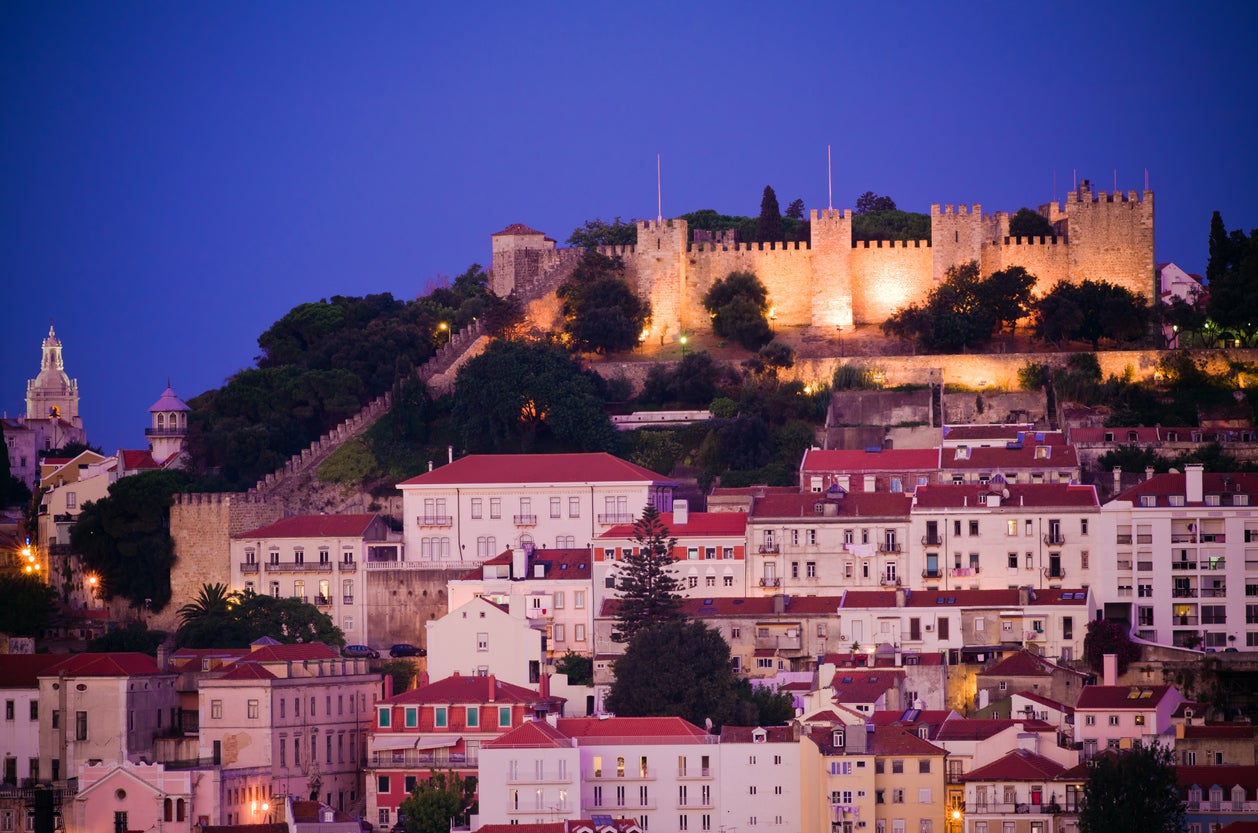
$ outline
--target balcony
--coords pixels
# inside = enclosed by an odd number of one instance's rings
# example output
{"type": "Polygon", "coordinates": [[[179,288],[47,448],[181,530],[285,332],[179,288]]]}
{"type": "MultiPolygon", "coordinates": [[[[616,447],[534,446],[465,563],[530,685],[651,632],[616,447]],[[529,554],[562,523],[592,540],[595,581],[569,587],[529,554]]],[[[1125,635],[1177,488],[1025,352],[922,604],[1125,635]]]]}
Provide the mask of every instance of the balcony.
{"type": "Polygon", "coordinates": [[[330,598],[322,595],[316,595],[314,598],[314,605],[321,607],[326,607],[331,606],[332,602],[330,598]]]}
{"type": "Polygon", "coordinates": [[[416,518],[417,526],[424,527],[448,527],[452,526],[452,517],[447,515],[423,515],[416,518]]]}
{"type": "Polygon", "coordinates": [[[1059,531],[1051,531],[1043,536],[1043,541],[1046,545],[1053,546],[1061,546],[1065,544],[1065,535],[1059,531]]]}
{"type": "Polygon", "coordinates": [[[1198,625],[1198,617],[1194,615],[1195,616],[1172,616],[1172,627],[1193,626],[1198,625]]]}
{"type": "Polygon", "coordinates": [[[882,554],[898,554],[902,552],[902,545],[895,542],[883,542],[878,545],[878,552],[882,554]]]}
{"type": "Polygon", "coordinates": [[[942,539],[938,534],[932,535],[928,534],[922,537],[921,541],[924,546],[930,546],[937,547],[942,546],[942,539]]]}
{"type": "Polygon", "coordinates": [[[921,574],[923,578],[932,579],[937,579],[942,578],[942,570],[938,568],[931,569],[931,567],[923,570],[921,574]]]}
{"type": "Polygon", "coordinates": [[[758,649],[769,649],[787,651],[798,651],[802,649],[802,636],[798,627],[794,636],[784,633],[772,633],[754,638],[754,646],[758,649]]]}
{"type": "Polygon", "coordinates": [[[613,525],[630,524],[634,522],[634,515],[625,513],[611,513],[597,515],[598,523],[606,525],[613,525]]]}
{"type": "Polygon", "coordinates": [[[776,554],[780,553],[780,546],[776,544],[764,544],[759,547],[758,552],[761,554],[776,554]]]}
{"type": "Polygon", "coordinates": [[[249,574],[258,573],[259,571],[259,565],[255,562],[242,562],[240,565],[240,572],[249,574]]]}
{"type": "Polygon", "coordinates": [[[415,767],[454,768],[458,769],[477,768],[479,761],[479,749],[468,752],[450,752],[444,749],[433,751],[407,750],[396,750],[389,752],[373,752],[370,756],[371,766],[385,768],[398,766],[415,767]]]}
{"type": "Polygon", "coordinates": [[[537,516],[532,514],[513,515],[513,523],[517,526],[536,526],[537,522],[537,516]]]}
{"type": "Polygon", "coordinates": [[[354,602],[354,595],[344,595],[341,602],[345,605],[352,605],[354,602]]]}
{"type": "Polygon", "coordinates": [[[1226,598],[1227,594],[1227,590],[1226,587],[1209,587],[1201,589],[1201,596],[1204,598],[1226,598]]]}
{"type": "Polygon", "coordinates": [[[949,576],[954,577],[962,577],[975,576],[980,574],[981,568],[978,566],[973,566],[971,567],[958,567],[950,568],[949,572],[949,576]]]}
{"type": "Polygon", "coordinates": [[[1171,542],[1175,544],[1184,543],[1197,543],[1196,535],[1192,533],[1171,533],[1171,542]]]}
{"type": "Polygon", "coordinates": [[[895,576],[884,576],[879,579],[880,586],[887,587],[899,587],[901,583],[900,579],[895,576]]]}
{"type": "Polygon", "coordinates": [[[1172,598],[1197,598],[1198,592],[1196,588],[1188,587],[1176,587],[1172,589],[1172,598]]]}
{"type": "Polygon", "coordinates": [[[351,561],[340,561],[337,568],[341,572],[356,572],[358,568],[357,566],[357,562],[351,561]]]}
{"type": "Polygon", "coordinates": [[[317,562],[313,563],[295,562],[269,562],[264,565],[266,572],[309,572],[328,573],[332,572],[332,564],[329,562],[317,562]]]}
{"type": "Polygon", "coordinates": [[[1020,815],[1024,814],[1035,815],[1056,814],[1064,811],[1062,806],[1050,802],[1038,804],[1022,803],[988,802],[983,803],[973,802],[966,802],[966,813],[982,815],[1020,815]]]}
{"type": "Polygon", "coordinates": [[[1055,567],[1050,566],[1043,568],[1042,573],[1045,578],[1056,580],[1064,579],[1066,575],[1064,568],[1059,566],[1055,567]]]}
{"type": "Polygon", "coordinates": [[[146,437],[177,437],[186,435],[188,430],[184,427],[171,427],[157,428],[149,427],[144,429],[144,433],[146,437]]]}
{"type": "Polygon", "coordinates": [[[1209,561],[1203,561],[1201,567],[1203,570],[1216,571],[1224,570],[1226,566],[1224,558],[1219,557],[1209,559],[1209,561]]]}
{"type": "Polygon", "coordinates": [[[1197,567],[1197,561],[1172,561],[1171,566],[1173,570],[1195,570],[1197,567]]]}
{"type": "Polygon", "coordinates": [[[1132,545],[1132,536],[1129,532],[1125,534],[1116,534],[1116,545],[1132,545]]]}
{"type": "Polygon", "coordinates": [[[782,579],[778,577],[764,577],[759,580],[759,587],[769,587],[776,588],[781,586],[782,579]]]}

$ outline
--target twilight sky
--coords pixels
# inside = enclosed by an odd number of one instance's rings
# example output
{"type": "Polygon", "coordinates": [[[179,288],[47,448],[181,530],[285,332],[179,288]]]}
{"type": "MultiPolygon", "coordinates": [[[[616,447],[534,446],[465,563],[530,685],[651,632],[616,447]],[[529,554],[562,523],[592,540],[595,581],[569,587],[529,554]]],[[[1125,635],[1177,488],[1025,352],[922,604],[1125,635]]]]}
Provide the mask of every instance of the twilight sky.
{"type": "Polygon", "coordinates": [[[1258,68],[1253,52],[1258,6],[1248,3],[758,3],[429,3],[237,2],[121,3],[0,3],[0,259],[5,317],[0,333],[0,407],[13,417],[24,412],[25,380],[38,371],[40,341],[52,320],[63,341],[68,373],[79,379],[88,438],[106,450],[143,447],[147,410],[170,379],[186,400],[253,363],[259,334],[296,304],[326,297],[387,291],[405,299],[489,256],[489,234],[523,221],[561,241],[587,217],[655,217],[655,153],[663,155],[663,213],[667,217],[702,208],[755,215],[764,185],[773,185],[783,206],[799,196],[809,209],[827,206],[826,144],[833,144],[835,207],[850,207],[865,189],[891,195],[902,209],[927,212],[931,203],[982,203],[985,210],[1009,210],[1063,198],[1076,173],[1103,190],[1141,190],[1146,167],[1157,199],[1157,258],[1203,272],[1210,212],[1219,209],[1228,227],[1258,228],[1258,68]]]}

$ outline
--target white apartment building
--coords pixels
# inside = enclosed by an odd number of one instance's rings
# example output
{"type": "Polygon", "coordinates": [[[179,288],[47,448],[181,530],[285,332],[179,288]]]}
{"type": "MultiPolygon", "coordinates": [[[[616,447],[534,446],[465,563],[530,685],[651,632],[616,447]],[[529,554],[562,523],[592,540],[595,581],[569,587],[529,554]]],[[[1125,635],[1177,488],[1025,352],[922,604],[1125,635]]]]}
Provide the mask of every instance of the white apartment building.
{"type": "Polygon", "coordinates": [[[1124,619],[1138,637],[1161,644],[1219,650],[1235,647],[1240,650],[1258,650],[1258,512],[1253,495],[1258,492],[1258,474],[1204,473],[1200,465],[1187,465],[1183,474],[1158,474],[1121,493],[1103,507],[1101,536],[1107,554],[1097,581],[1105,618],[1124,619]]]}
{"type": "Polygon", "coordinates": [[[392,534],[382,518],[370,514],[350,515],[308,515],[285,518],[268,525],[234,535],[231,540],[231,590],[285,597],[296,597],[313,604],[329,616],[343,632],[348,644],[367,644],[367,601],[365,568],[373,564],[395,565],[399,561],[400,538],[392,534]]]}
{"type": "Polygon", "coordinates": [[[397,485],[403,494],[404,536],[408,560],[437,568],[474,567],[509,548],[587,548],[595,538],[617,525],[633,522],[649,502],[663,512],[672,511],[673,480],[605,453],[469,455],[397,485]]]}
{"type": "Polygon", "coordinates": [[[547,636],[548,655],[553,659],[571,651],[588,656],[592,652],[594,607],[591,578],[592,570],[590,549],[556,550],[532,550],[516,549],[503,552],[459,579],[447,582],[449,608],[452,612],[478,597],[484,597],[509,609],[513,603],[521,606],[531,626],[542,628],[547,636]]]}
{"type": "Polygon", "coordinates": [[[0,654],[0,699],[3,703],[3,729],[0,733],[0,755],[3,759],[3,784],[14,787],[40,779],[40,705],[38,677],[48,669],[66,660],[66,655],[38,654],[0,654]]]}
{"type": "Polygon", "coordinates": [[[426,622],[428,651],[426,669],[430,679],[443,679],[457,674],[465,677],[494,675],[503,682],[522,687],[537,686],[553,652],[548,649],[546,618],[554,602],[551,594],[540,593],[527,595],[513,595],[502,605],[487,597],[474,597],[439,619],[426,622]]]}
{"type": "Polygon", "coordinates": [[[1018,588],[1087,588],[1100,575],[1094,557],[1101,558],[1104,539],[1098,531],[1100,508],[1095,487],[1065,483],[1011,483],[994,474],[987,482],[918,487],[911,513],[912,562],[909,566],[915,586],[933,590],[1018,588]]]}
{"type": "Polygon", "coordinates": [[[748,521],[747,583],[750,595],[836,595],[850,588],[916,586],[908,572],[911,555],[909,546],[911,495],[897,491],[846,491],[833,485],[824,492],[772,493],[754,497],[748,521]]]}

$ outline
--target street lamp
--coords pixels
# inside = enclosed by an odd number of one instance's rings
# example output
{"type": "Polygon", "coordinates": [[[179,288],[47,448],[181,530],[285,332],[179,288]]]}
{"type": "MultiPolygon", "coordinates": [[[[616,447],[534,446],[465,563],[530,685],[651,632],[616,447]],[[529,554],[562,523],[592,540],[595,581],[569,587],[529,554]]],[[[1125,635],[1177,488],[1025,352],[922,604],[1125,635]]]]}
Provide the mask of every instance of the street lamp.
{"type": "Polygon", "coordinates": [[[447,322],[441,321],[438,326],[439,332],[445,335],[445,343],[449,344],[450,339],[451,335],[449,331],[449,326],[447,322]]]}
{"type": "Polygon", "coordinates": [[[681,354],[683,357],[686,355],[687,349],[688,337],[684,334],[680,336],[679,341],[681,349],[681,354]]]}

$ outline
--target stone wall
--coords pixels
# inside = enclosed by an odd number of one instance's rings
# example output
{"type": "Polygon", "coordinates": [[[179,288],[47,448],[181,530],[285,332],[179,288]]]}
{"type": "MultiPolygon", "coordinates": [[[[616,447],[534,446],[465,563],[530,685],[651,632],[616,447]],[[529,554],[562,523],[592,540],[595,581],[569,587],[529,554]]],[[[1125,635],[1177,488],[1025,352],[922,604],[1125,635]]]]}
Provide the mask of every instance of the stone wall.
{"type": "Polygon", "coordinates": [[[403,569],[389,570],[369,569],[366,578],[367,631],[374,646],[403,642],[425,647],[426,633],[425,623],[442,617],[448,612],[447,583],[465,575],[468,569],[437,570],[403,569]]]}

